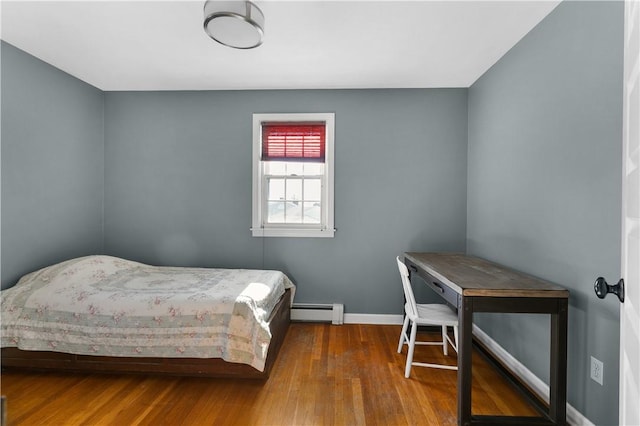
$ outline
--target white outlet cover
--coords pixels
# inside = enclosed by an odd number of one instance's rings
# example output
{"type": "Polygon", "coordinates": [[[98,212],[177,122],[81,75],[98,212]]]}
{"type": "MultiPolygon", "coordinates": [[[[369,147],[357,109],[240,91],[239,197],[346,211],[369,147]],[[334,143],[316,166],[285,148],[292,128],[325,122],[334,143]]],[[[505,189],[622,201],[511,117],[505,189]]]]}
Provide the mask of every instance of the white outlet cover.
{"type": "Polygon", "coordinates": [[[603,385],[603,362],[591,356],[591,362],[590,375],[591,379],[595,381],[601,385],[603,385]]]}

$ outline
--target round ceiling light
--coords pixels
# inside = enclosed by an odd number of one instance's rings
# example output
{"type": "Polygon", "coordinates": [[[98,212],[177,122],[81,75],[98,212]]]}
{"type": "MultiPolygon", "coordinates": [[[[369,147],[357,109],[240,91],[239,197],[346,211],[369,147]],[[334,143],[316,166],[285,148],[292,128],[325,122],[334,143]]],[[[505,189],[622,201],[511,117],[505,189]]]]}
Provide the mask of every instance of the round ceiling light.
{"type": "Polygon", "coordinates": [[[262,12],[256,5],[249,1],[225,1],[209,0],[205,2],[204,11],[204,30],[212,39],[226,46],[239,49],[250,49],[261,45],[264,32],[264,16],[262,12]]]}

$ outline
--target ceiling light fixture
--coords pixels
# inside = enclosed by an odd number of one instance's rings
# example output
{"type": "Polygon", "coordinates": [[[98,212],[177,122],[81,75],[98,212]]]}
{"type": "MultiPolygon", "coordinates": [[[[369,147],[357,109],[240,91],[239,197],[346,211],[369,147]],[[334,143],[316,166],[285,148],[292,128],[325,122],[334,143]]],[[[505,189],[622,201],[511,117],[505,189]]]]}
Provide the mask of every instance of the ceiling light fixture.
{"type": "Polygon", "coordinates": [[[227,1],[207,0],[204,6],[204,29],[208,36],[219,43],[229,47],[240,49],[249,49],[254,48],[262,44],[262,40],[264,33],[264,16],[261,10],[253,3],[249,1],[227,1]]]}

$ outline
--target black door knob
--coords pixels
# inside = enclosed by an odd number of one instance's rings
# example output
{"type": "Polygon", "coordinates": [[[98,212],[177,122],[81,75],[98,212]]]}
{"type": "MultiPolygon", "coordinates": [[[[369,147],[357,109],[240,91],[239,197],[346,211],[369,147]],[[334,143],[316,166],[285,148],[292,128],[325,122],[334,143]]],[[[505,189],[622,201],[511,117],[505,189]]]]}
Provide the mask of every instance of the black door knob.
{"type": "Polygon", "coordinates": [[[616,285],[610,286],[603,277],[598,277],[594,284],[594,290],[596,294],[599,298],[604,299],[607,294],[612,293],[616,295],[622,304],[624,301],[624,280],[620,279],[616,285]]]}

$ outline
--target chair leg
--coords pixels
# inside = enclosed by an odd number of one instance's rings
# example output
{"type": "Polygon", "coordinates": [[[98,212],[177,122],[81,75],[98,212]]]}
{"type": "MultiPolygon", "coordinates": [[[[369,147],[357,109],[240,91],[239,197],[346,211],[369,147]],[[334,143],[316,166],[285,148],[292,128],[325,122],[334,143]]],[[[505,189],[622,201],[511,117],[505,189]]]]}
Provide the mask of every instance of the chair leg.
{"type": "Polygon", "coordinates": [[[455,348],[457,354],[458,351],[458,326],[454,326],[453,328],[454,334],[455,348]]]}
{"type": "Polygon", "coordinates": [[[442,338],[443,352],[446,357],[448,354],[448,344],[446,336],[447,336],[447,326],[442,326],[442,338]]]}
{"type": "Polygon", "coordinates": [[[409,321],[409,317],[405,315],[405,318],[403,324],[402,330],[399,341],[397,353],[401,353],[403,344],[404,344],[405,339],[409,321]]]}
{"type": "Polygon", "coordinates": [[[415,322],[412,322],[411,329],[411,333],[409,343],[408,353],[407,358],[405,370],[405,377],[408,378],[410,377],[410,372],[411,370],[414,351],[417,331],[417,326],[415,322]]]}

